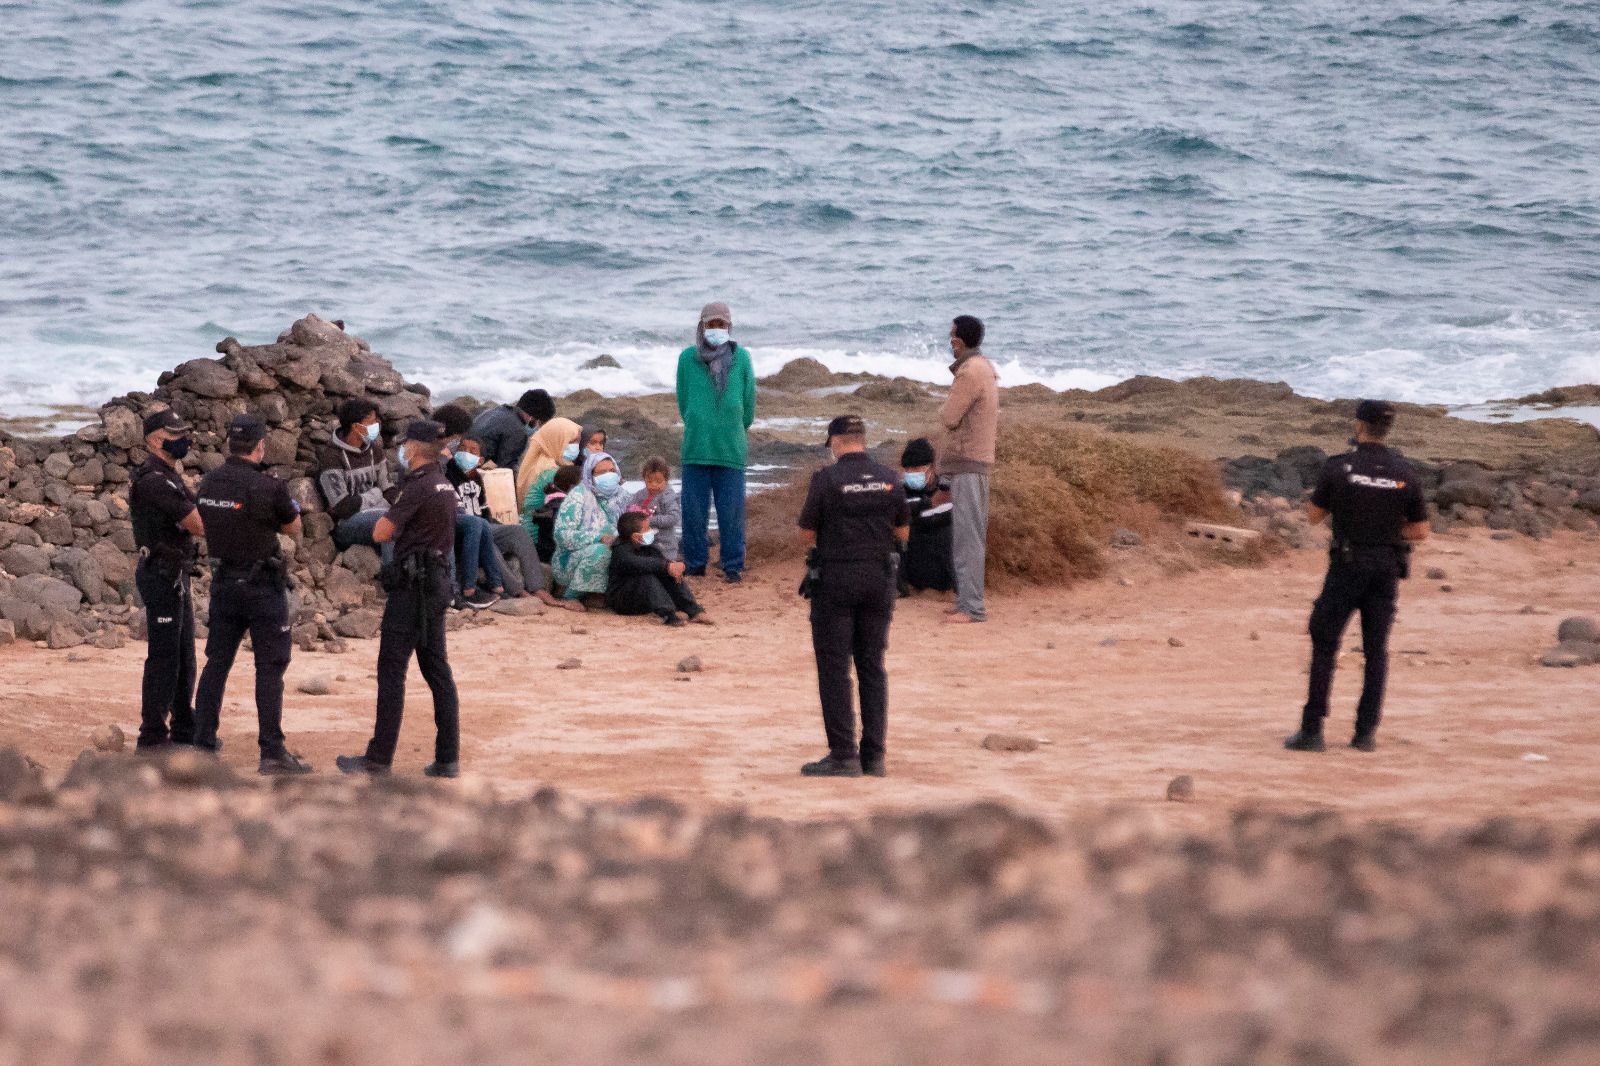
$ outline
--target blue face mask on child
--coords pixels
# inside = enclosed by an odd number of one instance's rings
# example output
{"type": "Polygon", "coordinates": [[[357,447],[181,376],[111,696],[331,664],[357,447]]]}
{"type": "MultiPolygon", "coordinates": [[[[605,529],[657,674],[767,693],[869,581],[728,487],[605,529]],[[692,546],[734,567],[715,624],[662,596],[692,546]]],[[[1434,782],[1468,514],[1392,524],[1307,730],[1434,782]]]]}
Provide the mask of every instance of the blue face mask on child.
{"type": "Polygon", "coordinates": [[[577,442],[573,442],[566,445],[561,456],[568,462],[575,462],[580,454],[580,447],[577,442]]]}
{"type": "Polygon", "coordinates": [[[904,474],[904,482],[906,487],[914,491],[920,491],[926,488],[927,482],[927,476],[925,472],[915,471],[904,474]]]}
{"type": "Polygon", "coordinates": [[[621,487],[621,475],[615,471],[611,471],[594,476],[595,489],[601,494],[608,497],[616,493],[621,487]]]}
{"type": "Polygon", "coordinates": [[[656,536],[656,530],[652,529],[648,529],[642,532],[640,543],[643,546],[650,546],[655,542],[656,536]]]}
{"type": "Polygon", "coordinates": [[[464,451],[457,451],[454,455],[455,462],[463,472],[470,473],[478,467],[481,461],[481,457],[472,453],[464,451]]]}

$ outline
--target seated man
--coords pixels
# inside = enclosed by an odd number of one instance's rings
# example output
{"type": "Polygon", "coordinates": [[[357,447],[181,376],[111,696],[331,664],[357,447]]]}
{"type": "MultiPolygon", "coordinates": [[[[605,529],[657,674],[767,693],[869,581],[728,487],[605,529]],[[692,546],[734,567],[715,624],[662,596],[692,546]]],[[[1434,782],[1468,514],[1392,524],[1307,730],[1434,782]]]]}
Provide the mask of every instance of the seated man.
{"type": "Polygon", "coordinates": [[[368,399],[354,398],[343,402],[337,409],[338,427],[328,442],[318,449],[318,483],[326,502],[329,515],[335,520],[334,541],[341,551],[355,544],[374,546],[373,533],[379,519],[384,516],[398,491],[382,445],[377,405],[368,399]]]}
{"type": "Polygon", "coordinates": [[[900,593],[903,597],[914,590],[952,591],[955,587],[952,547],[952,506],[948,503],[936,505],[933,498],[945,489],[936,475],[936,454],[931,442],[925,438],[918,438],[907,443],[902,455],[903,487],[911,513],[910,537],[903,554],[899,573],[900,593]]]}
{"type": "Polygon", "coordinates": [[[713,624],[682,579],[685,567],[682,562],[669,562],[654,545],[655,531],[649,528],[647,517],[641,512],[626,512],[618,518],[616,540],[611,550],[606,601],[611,610],[620,615],[640,615],[654,613],[668,626],[682,626],[686,624],[677,612],[683,612],[691,622],[708,625],[713,624]]]}
{"type": "MultiPolygon", "coordinates": [[[[455,535],[455,551],[451,566],[457,598],[452,605],[456,608],[484,609],[496,603],[505,592],[503,573],[494,546],[489,523],[480,506],[476,514],[458,506],[455,535]],[[485,576],[488,588],[480,591],[478,581],[480,569],[485,576]]],[[[446,475],[459,469],[454,457],[471,425],[471,417],[461,405],[449,404],[435,410],[432,417],[443,429],[445,435],[439,460],[446,475]]],[[[481,504],[482,494],[481,481],[475,479],[473,484],[481,504]]],[[[458,500],[462,491],[457,487],[458,500]]]]}
{"type": "MultiPolygon", "coordinates": [[[[487,509],[483,481],[479,471],[482,460],[481,442],[469,434],[461,439],[445,469],[447,478],[456,489],[460,514],[487,520],[491,537],[489,545],[496,570],[480,561],[479,565],[492,583],[497,569],[503,579],[506,592],[513,597],[536,596],[547,604],[556,605],[560,603],[549,592],[549,570],[541,561],[531,534],[521,523],[505,524],[494,522],[487,509]]],[[[471,566],[471,559],[462,559],[457,565],[471,566]]],[[[458,541],[458,554],[464,554],[462,546],[458,541]]]]}

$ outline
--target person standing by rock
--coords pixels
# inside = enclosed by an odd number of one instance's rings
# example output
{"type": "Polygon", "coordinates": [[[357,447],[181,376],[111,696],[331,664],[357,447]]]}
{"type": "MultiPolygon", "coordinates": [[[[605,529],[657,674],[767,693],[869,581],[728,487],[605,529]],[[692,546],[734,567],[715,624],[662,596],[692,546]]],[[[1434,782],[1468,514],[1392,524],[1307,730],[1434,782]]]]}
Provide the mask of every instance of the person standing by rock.
{"type": "Polygon", "coordinates": [[[1395,420],[1395,408],[1387,402],[1366,400],[1357,405],[1355,450],[1327,460],[1307,505],[1307,515],[1313,526],[1332,516],[1329,565],[1322,590],[1313,607],[1308,627],[1312,642],[1309,688],[1300,729],[1284,742],[1289,750],[1316,752],[1324,751],[1323,727],[1342,634],[1352,614],[1360,612],[1365,670],[1351,747],[1364,752],[1375,751],[1388,665],[1387,641],[1397,606],[1398,582],[1409,575],[1410,546],[1428,538],[1430,531],[1421,480],[1409,462],[1383,444],[1395,420]]]}
{"type": "Polygon", "coordinates": [[[885,776],[888,685],[884,659],[896,595],[893,560],[909,534],[909,506],[894,474],[867,456],[864,422],[848,414],[831,420],[826,441],[836,462],[813,475],[798,522],[802,542],[807,548],[807,577],[801,592],[812,600],[810,616],[820,699],[830,754],[801,768],[804,776],[885,776]],[[850,678],[853,659],[860,696],[861,734],[858,748],[850,678]]]}
{"type": "Polygon", "coordinates": [[[684,426],[682,457],[682,557],[690,576],[703,576],[709,563],[709,520],[711,504],[715,502],[719,534],[719,565],[729,583],[740,583],[745,562],[745,506],[748,433],[756,414],[756,383],[750,353],[731,338],[732,314],[726,303],[714,302],[703,307],[696,332],[696,344],[680,353],[675,394],[684,426]]]}
{"type": "Polygon", "coordinates": [[[533,389],[524,392],[515,405],[505,404],[485,409],[471,423],[470,431],[483,447],[485,460],[500,468],[517,470],[530,436],[555,416],[554,401],[544,389],[533,389]]]}
{"type": "Polygon", "coordinates": [[[960,315],[953,320],[949,341],[956,361],[950,367],[955,379],[939,415],[947,434],[939,459],[940,471],[950,484],[953,561],[958,599],[945,618],[946,623],[968,624],[986,621],[985,587],[986,541],[989,514],[990,474],[995,460],[999,402],[997,374],[981,349],[985,331],[983,323],[974,316],[960,315]]]}
{"type": "Polygon", "coordinates": [[[151,414],[142,421],[148,456],[134,476],[130,489],[130,516],[140,559],[134,576],[146,613],[147,651],[141,691],[141,723],[135,750],[155,751],[171,744],[193,744],[195,728],[193,701],[196,678],[195,627],[191,595],[191,573],[196,557],[195,538],[204,535],[195,497],[181,479],[182,461],[192,447],[188,426],[169,408],[151,414]]]}
{"type": "Polygon", "coordinates": [[[201,481],[197,501],[213,566],[205,667],[201,675],[196,703],[196,747],[219,751],[217,733],[227,679],[244,636],[250,634],[255,662],[255,695],[258,719],[261,775],[308,774],[312,766],[287,750],[281,726],[284,682],[292,647],[288,599],[288,567],[281,553],[277,535],[298,536],[301,528],[300,508],[290,495],[286,483],[261,471],[267,427],[258,417],[241,414],[228,424],[228,459],[201,481]]]}
{"type": "Polygon", "coordinates": [[[408,425],[400,449],[400,463],[407,473],[398,499],[374,532],[380,543],[394,543],[394,562],[384,569],[384,582],[388,595],[381,625],[375,731],[363,755],[337,756],[336,764],[343,773],[389,774],[397,746],[403,714],[407,671],[413,654],[433,697],[436,728],[435,760],[423,770],[430,777],[453,778],[459,775],[459,698],[447,654],[445,614],[452,598],[449,557],[453,551],[457,508],[455,491],[439,466],[443,431],[437,423],[421,419],[408,425]]]}
{"type": "Polygon", "coordinates": [[[382,444],[377,405],[368,399],[352,398],[340,404],[337,410],[338,427],[331,438],[318,452],[318,484],[326,501],[329,515],[335,520],[334,538],[337,548],[344,550],[355,544],[374,546],[373,531],[397,493],[382,444]]]}

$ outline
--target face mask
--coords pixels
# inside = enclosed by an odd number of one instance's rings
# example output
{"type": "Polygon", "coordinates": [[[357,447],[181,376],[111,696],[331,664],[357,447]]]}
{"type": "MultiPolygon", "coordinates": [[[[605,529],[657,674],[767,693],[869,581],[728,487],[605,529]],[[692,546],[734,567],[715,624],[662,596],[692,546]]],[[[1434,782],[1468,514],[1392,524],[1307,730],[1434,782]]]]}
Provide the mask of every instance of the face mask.
{"type": "Polygon", "coordinates": [[[160,447],[163,452],[174,459],[181,460],[190,452],[192,444],[191,438],[185,437],[163,441],[160,447]]]}
{"type": "Polygon", "coordinates": [[[653,544],[656,538],[656,530],[649,529],[641,533],[640,545],[645,546],[649,546],[653,544]]]}
{"type": "Polygon", "coordinates": [[[614,471],[596,475],[593,480],[597,491],[602,495],[610,496],[621,488],[621,475],[614,471]]]}
{"type": "Polygon", "coordinates": [[[927,476],[925,472],[909,472],[904,475],[904,482],[907,487],[915,491],[922,491],[926,486],[927,480],[927,476]]]}
{"type": "Polygon", "coordinates": [[[374,443],[378,440],[381,432],[381,424],[375,422],[365,427],[365,438],[368,444],[374,443]]]}
{"type": "Polygon", "coordinates": [[[562,456],[567,462],[575,462],[580,453],[580,445],[576,442],[572,442],[565,446],[562,456]]]}
{"type": "Polygon", "coordinates": [[[398,456],[399,465],[403,471],[409,472],[411,469],[411,453],[409,448],[403,446],[400,450],[398,456]]]}
{"type": "Polygon", "coordinates": [[[477,468],[481,461],[481,457],[472,453],[458,450],[454,455],[454,459],[459,468],[464,472],[470,473],[477,468]]]}
{"type": "Polygon", "coordinates": [[[715,328],[710,328],[703,331],[705,341],[708,346],[715,347],[719,347],[729,341],[730,337],[729,331],[725,329],[715,328]]]}

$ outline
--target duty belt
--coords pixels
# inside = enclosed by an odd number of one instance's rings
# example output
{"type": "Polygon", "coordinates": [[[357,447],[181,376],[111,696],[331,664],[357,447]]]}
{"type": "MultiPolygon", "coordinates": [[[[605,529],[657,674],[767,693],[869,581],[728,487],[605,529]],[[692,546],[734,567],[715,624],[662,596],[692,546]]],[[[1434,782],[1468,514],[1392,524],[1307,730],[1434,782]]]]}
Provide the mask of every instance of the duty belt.
{"type": "Polygon", "coordinates": [[[279,584],[287,589],[290,584],[287,567],[279,556],[250,563],[235,563],[213,559],[212,566],[214,580],[229,580],[250,584],[260,582],[270,582],[279,584]]]}

